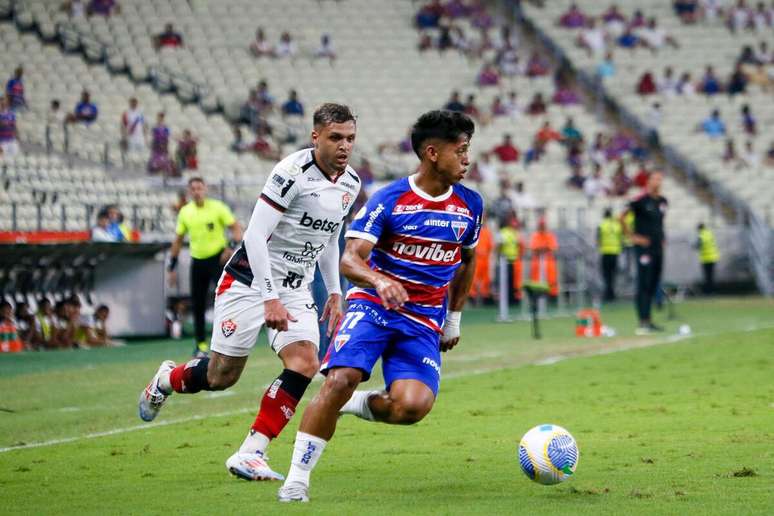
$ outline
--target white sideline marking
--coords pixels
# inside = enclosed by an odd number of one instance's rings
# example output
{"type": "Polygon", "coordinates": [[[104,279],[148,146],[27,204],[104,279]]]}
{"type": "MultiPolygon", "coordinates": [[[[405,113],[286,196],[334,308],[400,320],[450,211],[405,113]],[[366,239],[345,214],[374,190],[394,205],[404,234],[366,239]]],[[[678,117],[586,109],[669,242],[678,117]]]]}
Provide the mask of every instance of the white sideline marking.
{"type": "Polygon", "coordinates": [[[50,440],[0,448],[0,453],[17,450],[50,446],[114,435],[155,428],[211,418],[229,416],[252,411],[255,409],[241,409],[205,415],[197,415],[183,418],[154,422],[100,432],[86,434],[78,436],[50,440]]]}
{"type": "MultiPolygon", "coordinates": [[[[530,363],[504,367],[500,366],[474,369],[441,375],[444,380],[473,376],[524,365],[548,365],[557,363],[568,359],[603,355],[676,342],[690,338],[721,334],[727,332],[716,332],[712,333],[697,333],[686,335],[671,335],[651,341],[631,343],[612,348],[587,351],[571,352],[564,355],[554,355],[537,360],[530,363]]],[[[0,453],[32,448],[44,447],[102,437],[167,426],[216,417],[221,417],[254,411],[254,409],[245,408],[235,410],[205,415],[195,415],[189,417],[144,424],[70,437],[0,448],[0,453]]],[[[774,325],[750,325],[742,329],[729,331],[740,332],[750,332],[774,327],[774,325]]],[[[323,379],[323,375],[317,374],[312,381],[316,382],[323,379]]],[[[489,355],[486,351],[480,355],[489,355]]],[[[65,407],[71,409],[77,409],[77,407],[65,407]]],[[[774,402],[770,405],[774,409],[774,402]]]]}

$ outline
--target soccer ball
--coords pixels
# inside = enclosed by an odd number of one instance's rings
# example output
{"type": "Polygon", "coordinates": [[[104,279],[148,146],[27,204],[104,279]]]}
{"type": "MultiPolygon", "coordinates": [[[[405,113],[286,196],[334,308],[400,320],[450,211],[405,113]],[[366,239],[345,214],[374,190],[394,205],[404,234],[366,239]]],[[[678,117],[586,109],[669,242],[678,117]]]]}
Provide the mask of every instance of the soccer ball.
{"type": "Polygon", "coordinates": [[[574,474],[579,458],[579,451],[575,440],[569,432],[560,426],[549,424],[544,424],[535,427],[528,431],[522,438],[519,445],[519,459],[522,471],[532,480],[545,485],[550,485],[560,483],[568,479],[574,474]]]}

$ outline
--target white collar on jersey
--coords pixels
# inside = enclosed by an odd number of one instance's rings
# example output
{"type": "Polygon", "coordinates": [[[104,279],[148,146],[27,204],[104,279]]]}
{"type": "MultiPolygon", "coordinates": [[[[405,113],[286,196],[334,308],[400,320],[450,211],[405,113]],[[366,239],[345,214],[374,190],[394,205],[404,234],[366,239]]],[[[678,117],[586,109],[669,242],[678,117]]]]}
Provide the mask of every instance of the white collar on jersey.
{"type": "Polygon", "coordinates": [[[426,200],[438,202],[447,200],[453,193],[453,187],[449,187],[448,191],[438,196],[434,197],[423,191],[420,187],[416,185],[415,180],[417,174],[413,174],[408,177],[408,179],[411,189],[420,197],[426,200]]]}

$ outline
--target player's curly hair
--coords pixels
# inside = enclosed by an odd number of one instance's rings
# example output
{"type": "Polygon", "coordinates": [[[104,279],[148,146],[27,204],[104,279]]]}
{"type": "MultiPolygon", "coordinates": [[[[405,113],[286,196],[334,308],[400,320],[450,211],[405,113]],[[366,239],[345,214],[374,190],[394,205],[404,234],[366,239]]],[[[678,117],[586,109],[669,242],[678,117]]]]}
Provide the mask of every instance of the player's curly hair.
{"type": "Polygon", "coordinates": [[[332,103],[324,103],[316,109],[313,115],[313,123],[314,127],[323,127],[333,123],[344,123],[350,121],[356,121],[356,118],[348,106],[342,104],[332,103]]]}
{"type": "Polygon", "coordinates": [[[434,139],[438,139],[447,142],[456,142],[461,135],[467,135],[469,140],[473,135],[475,130],[474,123],[471,118],[463,113],[444,110],[432,110],[421,115],[412,128],[411,135],[411,143],[414,151],[421,160],[422,158],[423,145],[427,140],[434,139]]]}

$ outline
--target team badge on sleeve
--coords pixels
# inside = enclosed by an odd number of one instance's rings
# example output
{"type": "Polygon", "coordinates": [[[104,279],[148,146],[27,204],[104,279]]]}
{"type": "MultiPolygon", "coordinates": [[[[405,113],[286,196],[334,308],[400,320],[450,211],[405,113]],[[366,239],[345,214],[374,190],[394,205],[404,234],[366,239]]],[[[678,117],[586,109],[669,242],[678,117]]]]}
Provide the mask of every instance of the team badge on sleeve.
{"type": "Polygon", "coordinates": [[[454,233],[455,237],[458,241],[461,240],[462,236],[467,228],[469,223],[462,221],[452,221],[451,226],[454,233]]]}
{"type": "Polygon", "coordinates": [[[237,329],[237,325],[232,319],[228,319],[221,322],[221,330],[223,334],[226,338],[230,337],[237,329]]]}

